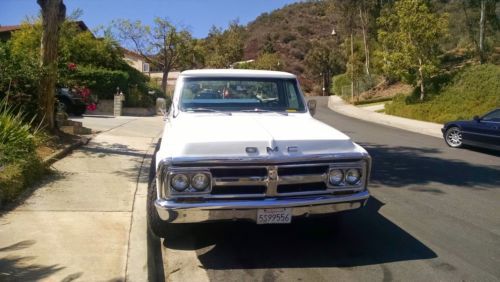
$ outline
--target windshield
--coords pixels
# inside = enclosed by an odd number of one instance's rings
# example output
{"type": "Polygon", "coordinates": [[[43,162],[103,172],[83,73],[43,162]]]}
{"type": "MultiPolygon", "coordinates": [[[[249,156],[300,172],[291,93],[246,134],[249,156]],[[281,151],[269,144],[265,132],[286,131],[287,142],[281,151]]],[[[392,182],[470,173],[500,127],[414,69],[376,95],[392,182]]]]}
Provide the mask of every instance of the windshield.
{"type": "Polygon", "coordinates": [[[258,112],[269,111],[305,112],[305,108],[302,100],[300,94],[296,80],[292,79],[236,78],[188,78],[184,80],[180,101],[181,110],[186,111],[199,111],[203,110],[210,111],[254,111],[258,112]]]}

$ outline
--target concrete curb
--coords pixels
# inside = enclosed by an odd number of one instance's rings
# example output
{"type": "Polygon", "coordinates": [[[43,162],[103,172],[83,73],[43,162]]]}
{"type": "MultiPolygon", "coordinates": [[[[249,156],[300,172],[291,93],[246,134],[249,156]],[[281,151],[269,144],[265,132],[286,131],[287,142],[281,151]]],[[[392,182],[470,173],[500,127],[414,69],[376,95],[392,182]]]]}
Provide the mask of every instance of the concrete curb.
{"type": "MultiPolygon", "coordinates": [[[[147,222],[146,208],[149,173],[151,162],[151,157],[154,152],[155,146],[150,146],[150,148],[145,152],[137,180],[137,184],[136,189],[133,208],[131,216],[131,223],[129,235],[129,241],[127,257],[126,275],[126,281],[148,281],[152,276],[154,281],[157,281],[156,277],[156,271],[149,257],[151,252],[149,238],[147,222]]],[[[156,144],[158,137],[152,138],[152,144],[156,144]]]]}
{"type": "Polygon", "coordinates": [[[370,122],[394,127],[405,130],[438,138],[442,138],[442,133],[441,131],[442,125],[437,123],[427,122],[410,119],[394,116],[379,113],[366,110],[346,103],[339,96],[329,96],[328,103],[328,108],[340,114],[354,118],[370,122]]]}
{"type": "Polygon", "coordinates": [[[51,165],[57,161],[63,158],[76,149],[83,145],[86,145],[91,139],[91,137],[81,137],[80,140],[62,149],[57,151],[51,155],[42,160],[42,163],[47,167],[51,165]]]}

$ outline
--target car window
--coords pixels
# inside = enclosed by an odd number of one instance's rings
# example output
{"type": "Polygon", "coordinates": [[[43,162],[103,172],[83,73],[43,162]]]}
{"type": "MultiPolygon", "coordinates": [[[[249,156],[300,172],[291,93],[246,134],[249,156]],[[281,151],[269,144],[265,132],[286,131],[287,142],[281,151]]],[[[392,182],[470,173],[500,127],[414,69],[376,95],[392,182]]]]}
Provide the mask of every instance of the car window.
{"type": "Polygon", "coordinates": [[[286,92],[288,96],[288,109],[295,109],[299,108],[299,95],[297,92],[296,85],[293,83],[287,82],[286,84],[285,82],[286,92]]]}
{"type": "Polygon", "coordinates": [[[500,121],[500,110],[496,110],[494,111],[489,113],[484,116],[483,116],[482,120],[489,121],[500,121]]]}
{"type": "Polygon", "coordinates": [[[301,112],[305,111],[297,84],[295,80],[285,79],[229,78],[188,78],[184,80],[183,87],[181,91],[181,109],[188,111],[199,108],[227,111],[252,110],[256,109],[269,111],[280,111],[301,112]]]}

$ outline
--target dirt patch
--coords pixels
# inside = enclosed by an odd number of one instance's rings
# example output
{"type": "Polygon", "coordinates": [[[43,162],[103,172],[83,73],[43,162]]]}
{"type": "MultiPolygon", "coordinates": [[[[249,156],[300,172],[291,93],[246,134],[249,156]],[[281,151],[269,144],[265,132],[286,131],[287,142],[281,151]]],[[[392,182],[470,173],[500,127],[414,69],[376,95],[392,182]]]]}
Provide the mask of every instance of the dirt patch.
{"type": "Polygon", "coordinates": [[[36,152],[40,159],[44,159],[50,156],[55,153],[55,152],[64,148],[79,141],[81,137],[76,135],[73,135],[62,132],[59,132],[51,136],[46,136],[46,141],[41,144],[37,147],[36,152]]]}
{"type": "Polygon", "coordinates": [[[385,80],[373,88],[360,94],[360,101],[369,100],[377,100],[385,98],[391,98],[399,94],[406,94],[404,95],[410,94],[413,90],[413,86],[400,82],[392,84],[388,84],[385,80]]]}

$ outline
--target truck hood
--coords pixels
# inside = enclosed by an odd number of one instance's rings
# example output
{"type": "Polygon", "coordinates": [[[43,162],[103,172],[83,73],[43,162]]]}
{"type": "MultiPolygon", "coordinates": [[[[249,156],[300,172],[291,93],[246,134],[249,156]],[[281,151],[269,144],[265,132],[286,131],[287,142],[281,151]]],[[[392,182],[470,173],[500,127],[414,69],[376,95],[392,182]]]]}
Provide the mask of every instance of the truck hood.
{"type": "Polygon", "coordinates": [[[157,156],[161,159],[170,158],[174,161],[189,158],[213,159],[222,158],[276,158],[290,156],[301,156],[365,151],[362,148],[352,142],[348,136],[333,128],[304,114],[291,114],[286,116],[276,113],[261,113],[235,114],[231,116],[211,113],[207,114],[200,113],[194,114],[181,114],[181,115],[167,122],[163,136],[163,141],[157,156]],[[246,148],[250,147],[256,148],[255,152],[246,148]]]}

